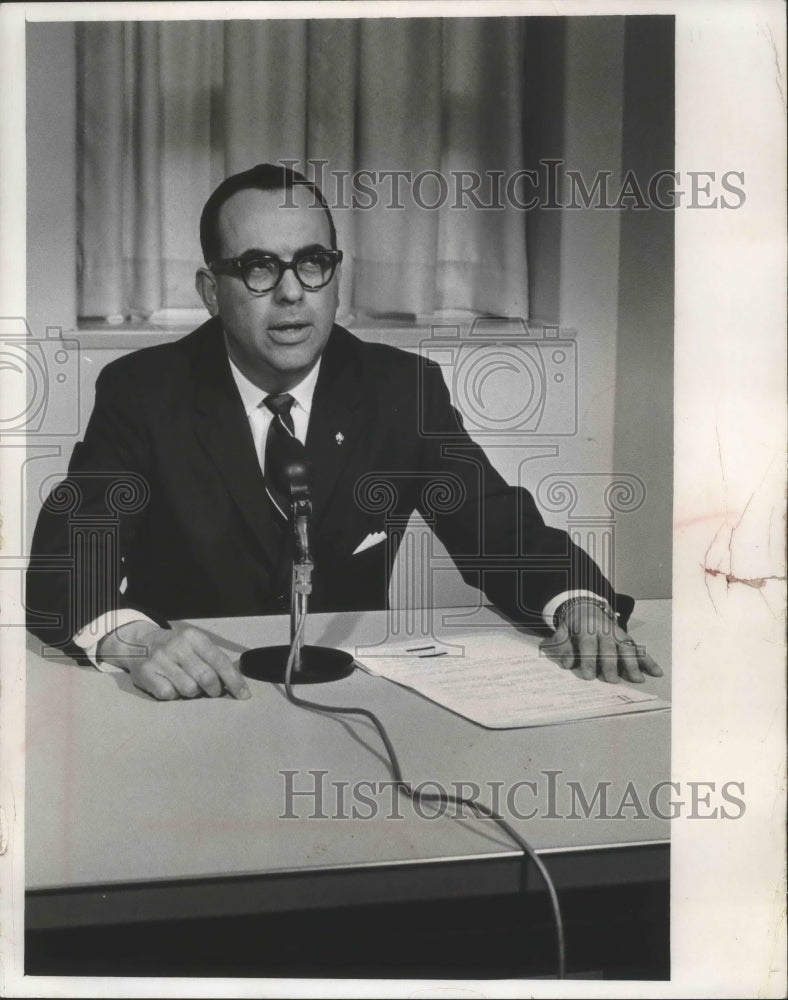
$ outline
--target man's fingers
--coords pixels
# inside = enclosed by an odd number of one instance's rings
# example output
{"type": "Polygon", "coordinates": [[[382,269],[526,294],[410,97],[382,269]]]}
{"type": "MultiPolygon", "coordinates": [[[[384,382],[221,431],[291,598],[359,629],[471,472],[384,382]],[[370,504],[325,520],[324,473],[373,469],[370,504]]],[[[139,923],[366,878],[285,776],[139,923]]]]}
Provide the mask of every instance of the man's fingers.
{"type": "Polygon", "coordinates": [[[646,680],[640,669],[638,654],[638,648],[633,640],[628,639],[618,643],[618,656],[622,672],[626,679],[636,683],[641,683],[646,680]]]}
{"type": "Polygon", "coordinates": [[[216,697],[222,694],[221,681],[208,665],[194,658],[187,658],[182,665],[162,650],[158,650],[150,662],[141,669],[142,688],[148,690],[156,697],[162,697],[160,691],[165,692],[164,697],[168,699],[175,697],[193,699],[205,694],[216,697]]]}
{"type": "Polygon", "coordinates": [[[236,698],[247,699],[251,695],[244,678],[228,658],[205,634],[194,628],[185,629],[157,635],[158,641],[149,653],[149,659],[132,667],[133,680],[137,686],[161,700],[171,700],[178,697],[192,699],[200,696],[219,697],[227,690],[236,698]]]}
{"type": "Polygon", "coordinates": [[[641,669],[646,673],[652,676],[663,676],[663,670],[649,654],[645,652],[645,647],[639,647],[638,652],[641,669]]]}
{"type": "Polygon", "coordinates": [[[560,653],[552,654],[550,658],[565,670],[571,670],[575,665],[575,654],[571,644],[567,643],[560,653]]]}
{"type": "Polygon", "coordinates": [[[574,649],[566,626],[562,626],[554,635],[541,641],[539,651],[565,669],[571,669],[574,665],[574,649]]]}
{"type": "Polygon", "coordinates": [[[136,667],[132,667],[130,672],[134,685],[159,700],[173,700],[180,697],[179,693],[167,677],[160,673],[150,660],[136,667]]]}
{"type": "Polygon", "coordinates": [[[194,698],[203,693],[217,698],[222,692],[221,682],[210,667],[195,650],[188,632],[174,632],[168,640],[155,651],[151,661],[164,676],[170,681],[182,697],[194,698]]]}
{"type": "Polygon", "coordinates": [[[221,685],[235,698],[244,699],[251,697],[251,693],[242,674],[236,665],[204,634],[195,629],[189,631],[189,637],[195,649],[203,660],[218,678],[221,685]]]}
{"type": "Polygon", "coordinates": [[[189,699],[196,698],[203,694],[203,690],[199,683],[194,680],[189,674],[176,665],[172,665],[167,673],[166,677],[181,697],[189,699]]]}
{"type": "Polygon", "coordinates": [[[150,661],[153,670],[170,683],[180,697],[192,699],[201,695],[204,690],[196,678],[192,676],[192,672],[199,669],[197,664],[187,660],[179,662],[183,648],[175,644],[169,649],[158,649],[150,661]]]}
{"type": "Polygon", "coordinates": [[[581,633],[575,637],[577,649],[578,659],[578,665],[582,679],[591,680],[595,678],[597,674],[597,664],[599,649],[599,642],[596,635],[589,635],[585,633],[581,633]]]}
{"type": "Polygon", "coordinates": [[[619,673],[618,652],[616,643],[610,634],[604,633],[599,635],[599,644],[597,673],[605,682],[614,684],[620,681],[619,673]]]}
{"type": "Polygon", "coordinates": [[[222,684],[220,679],[210,665],[201,660],[195,659],[183,668],[195,682],[199,686],[200,692],[212,698],[221,697],[224,692],[222,684]]]}
{"type": "Polygon", "coordinates": [[[582,678],[592,680],[598,675],[608,683],[618,683],[622,675],[626,680],[636,683],[643,683],[646,679],[645,674],[652,676],[662,676],[663,672],[657,663],[647,654],[644,646],[640,646],[621,629],[617,628],[612,636],[608,631],[585,627],[583,622],[576,623],[572,631],[564,624],[553,636],[540,642],[540,651],[564,668],[578,667],[582,678]]]}
{"type": "Polygon", "coordinates": [[[224,686],[229,693],[235,698],[244,700],[251,697],[251,692],[245,680],[238,667],[227,659],[227,664],[216,668],[224,686]]]}
{"type": "Polygon", "coordinates": [[[228,658],[205,634],[194,628],[187,628],[178,634],[164,651],[182,673],[167,672],[167,676],[184,697],[193,697],[202,692],[212,698],[220,697],[227,689],[235,698],[248,699],[251,694],[241,674],[228,658]]]}
{"type": "Polygon", "coordinates": [[[638,683],[646,680],[644,673],[653,676],[662,676],[663,672],[657,663],[646,651],[645,646],[638,643],[622,630],[618,630],[617,636],[622,669],[627,679],[638,683]]]}
{"type": "Polygon", "coordinates": [[[158,700],[176,700],[180,697],[174,686],[165,678],[160,675],[154,675],[151,679],[150,685],[147,692],[151,694],[158,700]]]}

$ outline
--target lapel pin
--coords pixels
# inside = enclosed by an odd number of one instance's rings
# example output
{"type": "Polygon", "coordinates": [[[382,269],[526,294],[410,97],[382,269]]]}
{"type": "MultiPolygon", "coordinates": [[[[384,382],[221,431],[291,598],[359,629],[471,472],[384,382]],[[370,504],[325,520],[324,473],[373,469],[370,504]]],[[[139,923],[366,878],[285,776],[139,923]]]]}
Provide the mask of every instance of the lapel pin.
{"type": "Polygon", "coordinates": [[[342,445],[344,441],[344,436],[341,432],[337,432],[336,436],[335,434],[335,439],[338,445],[342,445]]]}

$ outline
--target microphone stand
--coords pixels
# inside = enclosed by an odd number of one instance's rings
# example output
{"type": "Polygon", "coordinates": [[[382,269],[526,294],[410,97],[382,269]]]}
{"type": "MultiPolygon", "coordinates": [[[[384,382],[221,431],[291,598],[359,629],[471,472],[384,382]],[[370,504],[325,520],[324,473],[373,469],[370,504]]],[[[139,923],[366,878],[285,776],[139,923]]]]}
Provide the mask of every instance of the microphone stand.
{"type": "Polygon", "coordinates": [[[296,646],[290,684],[314,684],[337,680],[347,676],[355,669],[352,655],[344,651],[330,648],[303,645],[303,630],[308,611],[308,596],[312,590],[311,578],[313,563],[309,546],[308,529],[311,507],[305,467],[300,464],[288,470],[291,505],[291,523],[294,534],[294,553],[291,579],[290,644],[249,650],[242,654],[240,661],[241,673],[250,678],[275,683],[284,683],[288,659],[294,642],[296,646]]]}
{"type": "Polygon", "coordinates": [[[290,629],[291,649],[295,642],[293,676],[297,676],[302,669],[303,630],[299,633],[298,627],[302,618],[306,618],[308,607],[308,596],[311,592],[311,576],[313,568],[308,539],[308,520],[311,515],[311,503],[308,490],[294,485],[291,490],[291,516],[295,538],[295,555],[293,561],[291,580],[290,629]]]}

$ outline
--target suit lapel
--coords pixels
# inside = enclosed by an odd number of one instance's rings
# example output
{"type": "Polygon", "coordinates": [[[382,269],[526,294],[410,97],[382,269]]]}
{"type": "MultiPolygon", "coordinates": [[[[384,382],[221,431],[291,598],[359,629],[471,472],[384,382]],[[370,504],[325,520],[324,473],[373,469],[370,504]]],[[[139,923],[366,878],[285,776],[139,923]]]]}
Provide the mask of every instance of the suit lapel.
{"type": "Polygon", "coordinates": [[[361,445],[361,375],[357,359],[347,332],[335,325],[324,353],[314,394],[306,443],[306,451],[311,471],[314,526],[319,526],[338,481],[353,467],[352,460],[361,445]]]}
{"type": "Polygon", "coordinates": [[[275,520],[265,488],[248,420],[230,370],[220,326],[214,321],[204,326],[205,336],[198,339],[193,362],[195,385],[195,427],[197,435],[216,466],[226,487],[254,535],[262,547],[273,568],[278,564],[283,527],[275,520]]]}
{"type": "MultiPolygon", "coordinates": [[[[230,370],[220,324],[213,319],[196,332],[192,362],[195,388],[194,411],[197,436],[218,470],[227,489],[274,568],[280,561],[283,525],[273,514],[256,453],[247,417],[230,370]]],[[[335,326],[324,352],[312,404],[306,446],[311,475],[314,526],[319,526],[338,481],[353,468],[353,459],[361,444],[361,373],[352,340],[343,328],[335,326]]]]}

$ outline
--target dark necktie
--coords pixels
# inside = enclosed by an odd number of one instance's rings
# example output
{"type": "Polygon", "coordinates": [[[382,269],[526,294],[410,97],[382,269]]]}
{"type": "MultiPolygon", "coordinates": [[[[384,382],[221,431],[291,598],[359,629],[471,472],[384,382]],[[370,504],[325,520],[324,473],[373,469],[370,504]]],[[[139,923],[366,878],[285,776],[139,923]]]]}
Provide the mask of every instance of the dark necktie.
{"type": "Polygon", "coordinates": [[[286,471],[288,464],[294,460],[303,460],[304,448],[296,436],[291,411],[294,399],[289,393],[265,397],[263,404],[272,412],[273,417],[267,433],[264,462],[264,477],[268,494],[279,513],[288,521],[290,516],[290,493],[286,471]]]}

